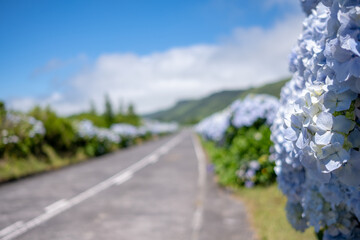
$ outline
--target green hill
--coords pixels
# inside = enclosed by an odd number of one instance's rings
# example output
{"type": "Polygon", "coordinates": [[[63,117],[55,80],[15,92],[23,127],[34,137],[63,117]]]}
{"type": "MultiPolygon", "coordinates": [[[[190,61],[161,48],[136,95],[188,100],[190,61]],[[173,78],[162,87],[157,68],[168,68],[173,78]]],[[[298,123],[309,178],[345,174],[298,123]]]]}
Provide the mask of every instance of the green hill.
{"type": "Polygon", "coordinates": [[[201,99],[191,100],[183,100],[178,102],[172,107],[168,109],[145,115],[144,117],[148,118],[155,119],[162,121],[176,121],[183,124],[188,124],[195,123],[208,116],[227,107],[234,101],[237,99],[242,98],[251,93],[256,94],[267,94],[279,97],[281,89],[284,85],[289,79],[286,79],[281,81],[273,83],[267,84],[263,86],[255,88],[251,88],[244,90],[228,90],[215,93],[201,99]]]}

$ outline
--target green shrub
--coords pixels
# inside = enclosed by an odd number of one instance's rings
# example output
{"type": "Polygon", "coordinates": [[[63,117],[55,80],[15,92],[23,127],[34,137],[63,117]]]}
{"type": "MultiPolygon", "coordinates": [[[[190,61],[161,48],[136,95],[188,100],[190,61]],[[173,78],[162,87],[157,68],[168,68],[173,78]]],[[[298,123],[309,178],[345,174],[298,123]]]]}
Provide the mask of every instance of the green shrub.
{"type": "Polygon", "coordinates": [[[78,146],[83,148],[86,155],[91,157],[98,156],[105,154],[114,150],[118,148],[117,144],[111,142],[106,140],[101,140],[95,137],[91,138],[85,138],[87,139],[82,138],[78,138],[77,144],[78,146]]]}
{"type": "Polygon", "coordinates": [[[35,131],[34,126],[34,122],[39,122],[25,115],[12,113],[6,113],[0,116],[0,158],[5,158],[7,159],[13,157],[25,157],[32,153],[41,154],[41,149],[40,145],[44,142],[43,133],[39,134],[35,131]]]}
{"type": "Polygon", "coordinates": [[[274,163],[269,160],[269,150],[272,145],[270,138],[270,130],[268,126],[259,122],[250,127],[244,127],[237,129],[233,127],[228,128],[225,139],[222,143],[204,142],[204,145],[214,165],[216,174],[217,174],[219,183],[223,185],[234,186],[244,186],[251,187],[254,185],[268,185],[274,182],[276,178],[274,171],[274,163]]]}
{"type": "Polygon", "coordinates": [[[29,114],[39,120],[43,122],[46,132],[44,138],[45,142],[56,150],[59,151],[75,151],[77,146],[74,146],[75,140],[76,132],[70,120],[57,116],[57,114],[49,108],[42,109],[39,107],[35,107],[29,114]]]}

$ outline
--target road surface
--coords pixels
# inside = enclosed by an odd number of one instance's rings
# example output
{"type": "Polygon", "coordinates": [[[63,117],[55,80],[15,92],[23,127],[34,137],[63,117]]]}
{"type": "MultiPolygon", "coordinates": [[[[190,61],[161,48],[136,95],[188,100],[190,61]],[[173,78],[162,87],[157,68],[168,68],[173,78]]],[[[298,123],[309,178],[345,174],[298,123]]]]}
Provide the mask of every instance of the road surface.
{"type": "Polygon", "coordinates": [[[25,240],[214,240],[243,240],[253,239],[253,234],[247,221],[244,206],[216,186],[204,155],[198,140],[190,130],[185,130],[180,133],[123,150],[53,172],[46,173],[0,186],[0,240],[20,239],[25,240]]]}

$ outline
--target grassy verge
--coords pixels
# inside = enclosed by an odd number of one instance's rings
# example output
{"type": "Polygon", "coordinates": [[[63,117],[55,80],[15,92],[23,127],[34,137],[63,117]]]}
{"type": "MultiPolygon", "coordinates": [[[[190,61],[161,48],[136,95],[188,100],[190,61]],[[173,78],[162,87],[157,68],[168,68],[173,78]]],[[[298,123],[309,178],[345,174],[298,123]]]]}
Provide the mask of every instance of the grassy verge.
{"type": "Polygon", "coordinates": [[[56,153],[54,149],[49,146],[46,146],[46,156],[38,157],[30,155],[26,159],[22,158],[14,158],[0,161],[0,183],[21,178],[39,173],[53,170],[61,168],[66,166],[84,161],[90,158],[85,154],[83,149],[78,149],[77,153],[71,156],[60,156],[56,153]]]}
{"type": "Polygon", "coordinates": [[[286,216],[285,210],[286,198],[282,194],[275,183],[274,185],[267,187],[257,187],[250,189],[242,188],[235,191],[237,196],[244,202],[249,213],[251,222],[256,231],[259,240],[317,240],[313,228],[309,228],[303,233],[294,230],[288,222],[286,216]]]}

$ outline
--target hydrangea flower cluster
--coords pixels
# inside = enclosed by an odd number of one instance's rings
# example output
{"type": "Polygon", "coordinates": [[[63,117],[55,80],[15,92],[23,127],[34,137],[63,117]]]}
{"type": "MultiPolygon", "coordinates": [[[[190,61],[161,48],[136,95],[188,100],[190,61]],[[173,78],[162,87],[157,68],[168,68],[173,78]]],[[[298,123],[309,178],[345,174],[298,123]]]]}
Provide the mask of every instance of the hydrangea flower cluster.
{"type": "Polygon", "coordinates": [[[230,125],[231,111],[229,108],[225,109],[225,110],[215,113],[201,121],[201,122],[197,124],[196,129],[196,130],[204,139],[218,142],[219,141],[225,136],[226,131],[230,125]]]}
{"type": "Polygon", "coordinates": [[[161,122],[153,120],[144,120],[143,126],[139,127],[137,131],[142,134],[149,133],[155,135],[171,133],[176,131],[179,129],[179,125],[177,123],[173,122],[168,123],[164,122],[161,122]]]}
{"type": "Polygon", "coordinates": [[[252,160],[254,161],[251,161],[247,164],[241,166],[241,168],[237,171],[237,175],[244,183],[245,181],[245,187],[250,188],[251,188],[255,185],[255,181],[254,181],[256,174],[261,168],[260,163],[256,160],[252,160]]]}
{"type": "Polygon", "coordinates": [[[121,139],[120,136],[116,133],[108,129],[104,128],[99,128],[95,126],[94,126],[92,122],[88,120],[83,120],[77,124],[77,129],[79,137],[87,139],[90,139],[95,138],[101,141],[107,141],[115,144],[120,143],[121,139]]]}
{"type": "Polygon", "coordinates": [[[24,115],[16,114],[8,112],[2,124],[1,137],[1,143],[5,145],[10,144],[14,144],[20,142],[26,138],[33,138],[37,136],[44,136],[46,131],[44,126],[42,122],[32,117],[29,117],[24,115]]]}
{"type": "Polygon", "coordinates": [[[9,144],[14,143],[18,143],[19,141],[19,137],[17,135],[9,134],[8,130],[4,129],[2,131],[1,137],[2,135],[2,144],[6,145],[9,144]]]}
{"type": "Polygon", "coordinates": [[[93,125],[92,121],[86,120],[78,122],[77,126],[78,136],[82,138],[96,138],[101,141],[108,141],[114,143],[120,143],[122,138],[134,138],[138,137],[143,136],[148,133],[156,135],[174,132],[178,129],[178,125],[175,123],[165,123],[154,121],[146,121],[144,126],[138,127],[128,124],[119,124],[121,123],[113,124],[109,129],[103,128],[99,128],[93,125]]]}
{"type": "Polygon", "coordinates": [[[196,127],[196,131],[206,139],[218,142],[224,137],[227,130],[229,126],[233,126],[236,128],[240,128],[246,126],[248,127],[253,125],[257,120],[261,119],[265,120],[268,125],[271,125],[274,119],[275,119],[276,113],[279,107],[279,103],[278,99],[272,96],[264,94],[252,95],[252,94],[241,100],[237,100],[232,103],[229,107],[206,118],[199,123],[196,127]]]}
{"type": "Polygon", "coordinates": [[[45,135],[46,131],[46,130],[42,121],[38,120],[33,117],[28,117],[27,120],[30,125],[32,125],[32,127],[29,133],[29,137],[32,138],[36,136],[37,135],[41,135],[41,136],[45,135]]]}
{"type": "Polygon", "coordinates": [[[258,119],[264,119],[268,125],[271,125],[275,119],[276,113],[279,107],[279,100],[275,97],[269,95],[263,94],[254,95],[250,94],[242,101],[238,100],[233,103],[230,107],[233,113],[232,125],[238,128],[245,126],[250,126],[254,124],[258,119]]]}
{"type": "Polygon", "coordinates": [[[142,135],[138,128],[135,127],[135,126],[128,124],[124,124],[116,123],[118,124],[113,124],[110,129],[111,129],[111,131],[121,136],[132,137],[136,137],[140,135],[142,135]]]}
{"type": "Polygon", "coordinates": [[[310,15],[312,11],[312,9],[316,8],[317,4],[321,1],[319,0],[300,0],[303,11],[308,15],[310,15]]]}
{"type": "Polygon", "coordinates": [[[295,229],[302,231],[312,225],[317,232],[324,230],[324,239],[360,239],[360,132],[360,43],[360,0],[330,0],[312,1],[302,0],[303,6],[309,7],[305,11],[309,14],[303,25],[303,32],[290,58],[290,69],[294,74],[292,80],[282,89],[281,98],[281,106],[272,128],[272,140],[275,144],[273,157],[276,162],[276,171],[280,188],[288,198],[287,211],[288,219],[295,229]]]}

